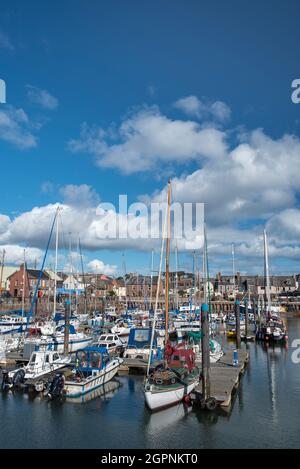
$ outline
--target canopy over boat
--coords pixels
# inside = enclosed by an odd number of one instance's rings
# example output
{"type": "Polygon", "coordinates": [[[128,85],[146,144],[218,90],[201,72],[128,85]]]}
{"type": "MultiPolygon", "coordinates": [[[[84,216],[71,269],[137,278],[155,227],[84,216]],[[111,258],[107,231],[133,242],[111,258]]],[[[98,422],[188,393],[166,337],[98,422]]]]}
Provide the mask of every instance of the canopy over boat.
{"type": "MultiPolygon", "coordinates": [[[[149,328],[132,328],[130,331],[128,342],[128,347],[131,348],[136,348],[141,349],[148,348],[150,347],[151,339],[151,329],[149,328]]],[[[154,336],[153,348],[156,348],[157,344],[157,342],[156,333],[154,336]]]]}
{"type": "Polygon", "coordinates": [[[87,347],[76,352],[76,357],[75,362],[76,370],[86,372],[96,370],[102,370],[106,365],[110,359],[108,351],[105,347],[98,347],[95,346],[91,347],[87,347]]]}

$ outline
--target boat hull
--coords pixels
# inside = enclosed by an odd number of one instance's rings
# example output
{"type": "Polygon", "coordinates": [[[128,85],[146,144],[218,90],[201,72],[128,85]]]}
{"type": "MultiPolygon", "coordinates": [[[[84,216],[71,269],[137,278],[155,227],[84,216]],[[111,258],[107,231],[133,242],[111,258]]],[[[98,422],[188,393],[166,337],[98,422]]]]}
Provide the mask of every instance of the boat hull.
{"type": "Polygon", "coordinates": [[[99,373],[96,375],[86,379],[84,382],[66,381],[64,386],[65,394],[67,398],[75,398],[83,395],[89,392],[94,390],[108,382],[115,376],[118,371],[119,367],[123,360],[119,359],[115,359],[115,360],[99,373]]]}
{"type": "Polygon", "coordinates": [[[177,387],[179,388],[153,392],[151,389],[145,391],[145,397],[146,403],[151,411],[162,409],[173,405],[183,400],[183,398],[191,393],[198,383],[198,378],[186,385],[181,385],[177,387]]]}

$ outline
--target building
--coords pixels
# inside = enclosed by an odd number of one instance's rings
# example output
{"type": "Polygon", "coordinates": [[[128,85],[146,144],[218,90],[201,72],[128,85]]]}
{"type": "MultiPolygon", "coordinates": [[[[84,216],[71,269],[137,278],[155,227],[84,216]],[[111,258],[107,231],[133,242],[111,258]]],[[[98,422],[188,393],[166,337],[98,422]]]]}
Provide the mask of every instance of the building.
{"type": "Polygon", "coordinates": [[[10,290],[10,282],[9,278],[12,274],[18,270],[19,269],[15,266],[0,266],[0,293],[4,294],[4,292],[9,292],[10,290]]]}
{"type": "MultiPolygon", "coordinates": [[[[10,283],[9,288],[10,295],[13,297],[17,297],[21,298],[23,294],[23,275],[24,277],[25,298],[32,297],[36,289],[39,277],[40,277],[40,270],[34,269],[27,269],[25,263],[25,273],[24,270],[24,264],[21,264],[20,268],[8,277],[10,283]]],[[[48,293],[49,285],[49,277],[46,272],[42,272],[40,280],[39,289],[39,297],[43,296],[48,293]]]]}

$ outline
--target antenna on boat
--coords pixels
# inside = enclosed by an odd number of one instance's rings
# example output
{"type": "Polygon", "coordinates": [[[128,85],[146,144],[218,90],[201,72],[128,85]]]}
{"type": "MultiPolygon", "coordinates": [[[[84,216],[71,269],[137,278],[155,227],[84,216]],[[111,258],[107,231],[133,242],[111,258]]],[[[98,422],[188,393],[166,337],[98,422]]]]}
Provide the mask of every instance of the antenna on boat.
{"type": "Polygon", "coordinates": [[[3,249],[2,252],[1,268],[0,283],[0,297],[2,293],[2,286],[3,274],[4,266],[6,251],[7,250],[3,249]]]}

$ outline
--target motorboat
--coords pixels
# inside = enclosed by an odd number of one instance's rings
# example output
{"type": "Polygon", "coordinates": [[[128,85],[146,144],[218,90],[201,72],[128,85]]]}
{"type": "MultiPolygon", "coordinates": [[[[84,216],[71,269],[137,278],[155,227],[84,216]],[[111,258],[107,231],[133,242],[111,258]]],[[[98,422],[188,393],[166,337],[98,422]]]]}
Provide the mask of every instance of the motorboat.
{"type": "MultiPolygon", "coordinates": [[[[106,348],[98,347],[87,347],[84,349],[76,351],[75,366],[73,369],[73,377],[66,379],[64,383],[63,392],[67,398],[76,398],[94,390],[108,382],[116,375],[123,360],[119,357],[111,358],[106,348]]],[[[49,393],[51,396],[51,389],[49,393]]]]}

